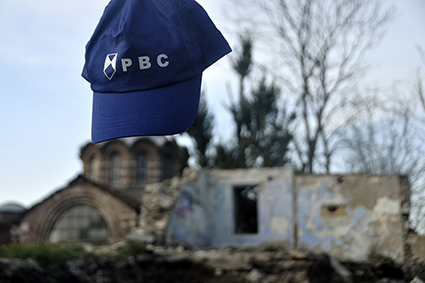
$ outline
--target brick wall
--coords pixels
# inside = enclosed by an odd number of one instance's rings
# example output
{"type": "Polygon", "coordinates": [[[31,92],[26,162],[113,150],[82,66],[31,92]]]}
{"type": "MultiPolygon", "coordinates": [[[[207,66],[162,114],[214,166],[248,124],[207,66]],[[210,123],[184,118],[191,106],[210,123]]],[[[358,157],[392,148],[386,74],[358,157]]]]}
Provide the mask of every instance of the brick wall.
{"type": "Polygon", "coordinates": [[[125,189],[142,187],[147,184],[157,183],[163,180],[163,172],[162,163],[165,156],[168,156],[171,162],[171,177],[175,177],[180,176],[183,170],[187,165],[188,154],[186,150],[178,146],[173,140],[160,143],[156,142],[148,137],[144,138],[134,138],[114,140],[100,144],[87,143],[81,150],[80,157],[83,163],[83,171],[85,176],[102,184],[107,184],[117,188],[125,189]],[[111,155],[115,153],[119,154],[121,162],[120,181],[111,185],[110,181],[111,155]],[[147,179],[144,183],[137,180],[137,155],[143,151],[147,157],[147,179]],[[94,166],[91,165],[94,159],[94,166]]]}
{"type": "Polygon", "coordinates": [[[83,204],[93,206],[104,219],[108,227],[109,239],[109,243],[113,243],[119,241],[124,240],[126,235],[137,225],[139,216],[137,210],[115,196],[99,187],[91,183],[85,182],[84,179],[78,179],[71,185],[58,191],[40,203],[29,210],[21,221],[20,228],[21,233],[20,238],[20,242],[26,242],[45,241],[49,239],[50,233],[56,220],[60,217],[63,212],[75,205],[83,204]]]}

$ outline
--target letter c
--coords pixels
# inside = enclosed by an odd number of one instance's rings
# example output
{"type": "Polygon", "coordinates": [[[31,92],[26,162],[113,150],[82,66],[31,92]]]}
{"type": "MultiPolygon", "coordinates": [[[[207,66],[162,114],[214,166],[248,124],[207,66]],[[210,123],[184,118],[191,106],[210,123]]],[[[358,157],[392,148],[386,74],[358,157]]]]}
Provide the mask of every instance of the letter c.
{"type": "Polygon", "coordinates": [[[158,66],[163,67],[167,67],[169,65],[169,61],[164,60],[164,61],[161,59],[166,59],[169,57],[165,54],[159,54],[157,58],[157,62],[158,66]]]}

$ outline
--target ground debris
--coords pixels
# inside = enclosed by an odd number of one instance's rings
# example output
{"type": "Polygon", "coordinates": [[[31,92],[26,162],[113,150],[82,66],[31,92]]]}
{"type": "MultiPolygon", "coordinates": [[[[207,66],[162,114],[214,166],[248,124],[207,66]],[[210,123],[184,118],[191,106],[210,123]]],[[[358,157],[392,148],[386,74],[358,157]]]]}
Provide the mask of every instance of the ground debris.
{"type": "Polygon", "coordinates": [[[0,259],[0,282],[21,282],[25,283],[42,282],[59,282],[63,283],[74,282],[107,282],[130,283],[134,282],[187,283],[237,282],[258,283],[369,283],[400,283],[405,282],[419,283],[424,282],[420,275],[406,275],[404,267],[391,261],[355,262],[340,261],[326,254],[315,254],[296,251],[282,252],[262,252],[258,251],[250,252],[227,250],[186,250],[180,247],[177,249],[163,248],[141,254],[125,255],[114,257],[90,257],[56,263],[45,269],[32,260],[22,260],[0,259]]]}

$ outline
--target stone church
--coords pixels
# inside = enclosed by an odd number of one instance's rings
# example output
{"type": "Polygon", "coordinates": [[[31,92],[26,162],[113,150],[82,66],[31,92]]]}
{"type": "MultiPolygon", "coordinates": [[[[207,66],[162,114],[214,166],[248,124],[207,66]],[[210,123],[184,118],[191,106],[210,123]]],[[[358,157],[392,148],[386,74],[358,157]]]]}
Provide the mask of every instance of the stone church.
{"type": "Polygon", "coordinates": [[[139,223],[141,200],[141,196],[146,185],[163,181],[181,175],[183,170],[187,165],[189,155],[186,148],[180,147],[173,138],[161,136],[153,137],[133,137],[109,141],[97,144],[88,143],[80,148],[80,158],[83,163],[83,173],[70,182],[67,186],[56,191],[46,198],[26,211],[20,222],[20,242],[46,241],[53,242],[79,241],[106,244],[123,240],[139,223]]]}

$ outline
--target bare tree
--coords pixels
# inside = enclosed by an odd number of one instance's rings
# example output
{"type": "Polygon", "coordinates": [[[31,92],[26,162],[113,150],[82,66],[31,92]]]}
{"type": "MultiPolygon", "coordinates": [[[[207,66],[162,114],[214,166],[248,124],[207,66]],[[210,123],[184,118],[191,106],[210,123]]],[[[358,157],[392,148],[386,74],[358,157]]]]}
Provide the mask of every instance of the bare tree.
{"type": "MultiPolygon", "coordinates": [[[[418,67],[414,84],[414,88],[413,92],[415,95],[419,100],[419,106],[420,104],[422,110],[421,113],[425,113],[425,92],[424,87],[425,75],[424,75],[421,67],[418,67]]],[[[425,120],[420,118],[415,121],[416,130],[417,128],[417,133],[421,136],[424,141],[425,139],[425,120]]],[[[423,65],[425,66],[425,51],[421,48],[423,47],[418,46],[418,49],[422,64],[423,65]]]]}
{"type": "Polygon", "coordinates": [[[238,21],[238,26],[247,26],[251,30],[257,30],[256,36],[267,45],[262,48],[272,57],[272,63],[266,64],[268,68],[278,73],[282,83],[290,93],[295,95],[295,103],[298,120],[295,128],[293,144],[298,162],[304,172],[311,173],[318,170],[314,166],[321,165],[329,174],[332,156],[336,149],[335,132],[347,119],[345,109],[350,99],[351,88],[363,74],[365,65],[363,63],[364,54],[379,42],[393,14],[392,9],[383,7],[379,0],[366,1],[362,0],[271,0],[267,1],[255,0],[232,0],[238,7],[230,17],[238,21]],[[249,7],[257,11],[246,10],[241,7],[249,7]],[[319,160],[324,161],[320,165],[319,160]]]}
{"type": "Polygon", "coordinates": [[[347,126],[343,141],[346,150],[345,159],[349,172],[364,173],[375,175],[391,175],[396,174],[409,175],[413,178],[417,178],[420,173],[423,173],[424,159],[420,153],[423,152],[422,145],[417,138],[415,133],[411,127],[412,108],[413,104],[408,99],[403,102],[400,98],[399,103],[394,103],[389,107],[385,107],[384,102],[375,105],[367,110],[364,116],[353,121],[347,126]]]}
{"type": "Polygon", "coordinates": [[[361,114],[356,116],[345,129],[344,138],[340,141],[344,146],[342,157],[347,167],[346,171],[350,173],[364,173],[374,175],[403,175],[408,177],[411,187],[411,221],[412,227],[424,233],[425,215],[425,197],[423,193],[425,166],[425,149],[413,123],[416,101],[415,97],[407,94],[402,95],[396,91],[391,95],[386,94],[386,98],[378,101],[375,96],[361,114]]]}
{"type": "MultiPolygon", "coordinates": [[[[422,174],[419,178],[415,179],[412,185],[411,210],[411,219],[412,227],[416,228],[416,230],[422,233],[425,233],[425,184],[425,172],[422,172],[422,174]]],[[[418,67],[414,84],[413,93],[418,100],[416,104],[420,106],[420,111],[416,111],[416,115],[412,115],[412,126],[422,145],[425,144],[425,120],[424,116],[425,112],[425,92],[424,88],[425,76],[421,67],[418,67]]],[[[418,46],[418,49],[422,66],[425,66],[425,51],[422,47],[418,46]]],[[[417,155],[425,159],[423,152],[416,152],[417,155]]]]}

